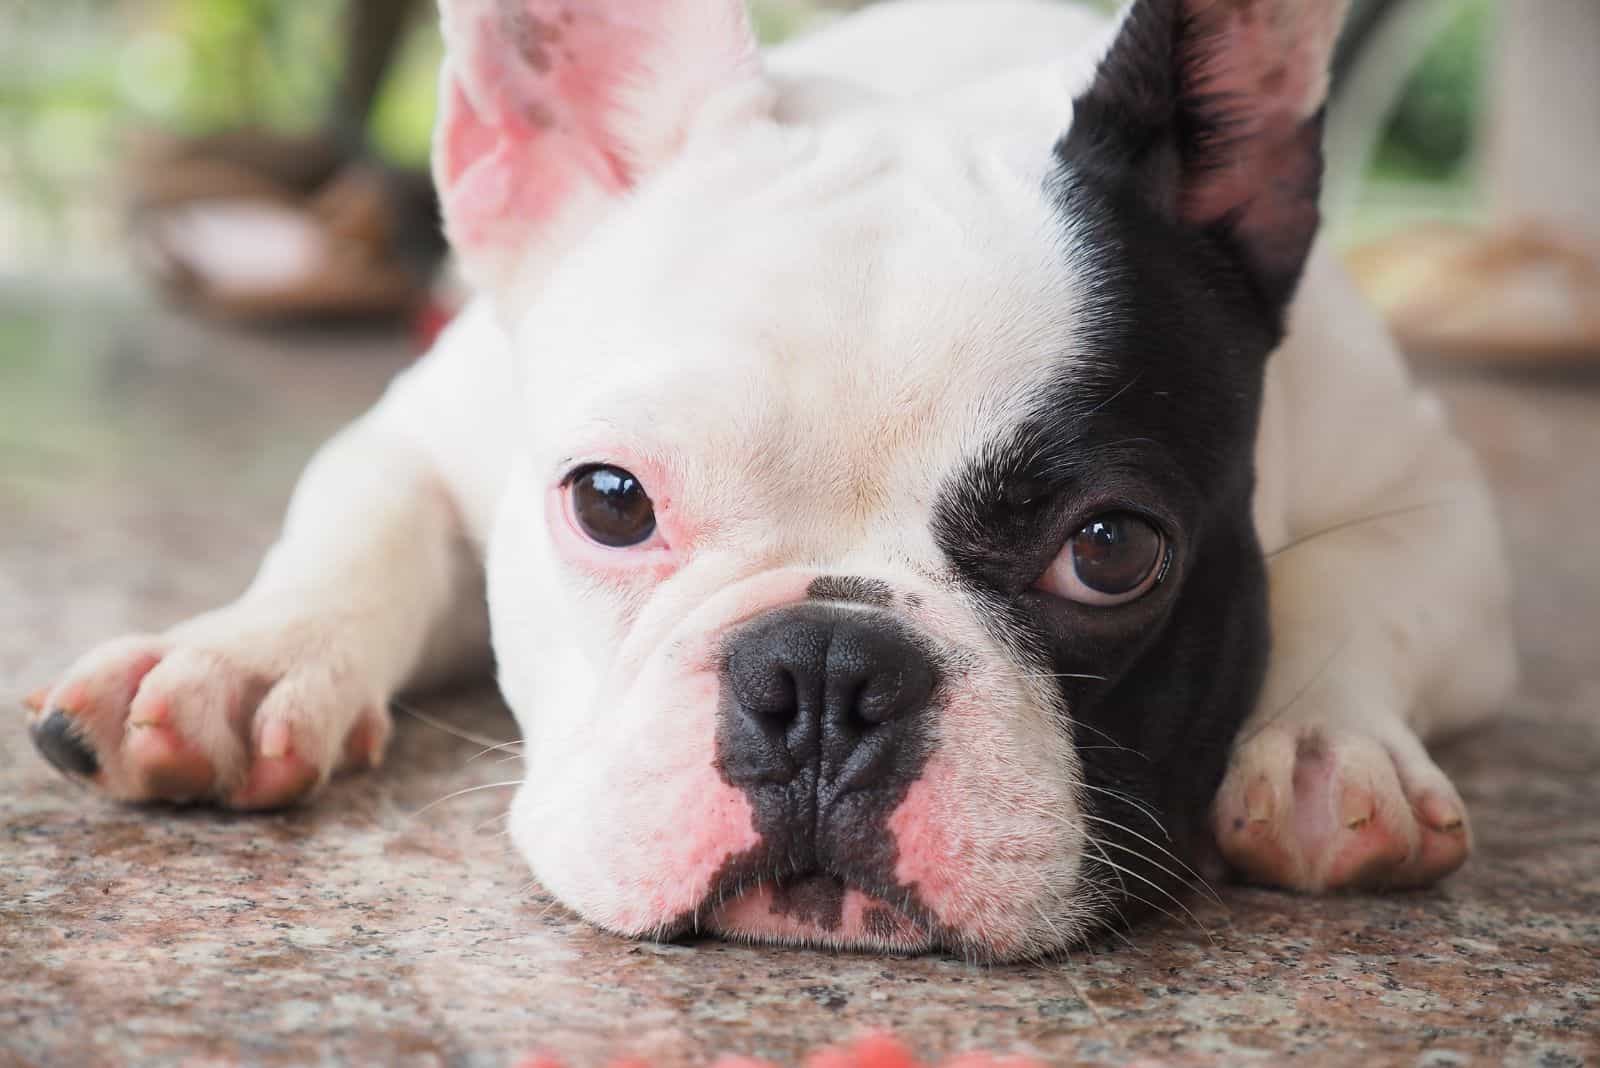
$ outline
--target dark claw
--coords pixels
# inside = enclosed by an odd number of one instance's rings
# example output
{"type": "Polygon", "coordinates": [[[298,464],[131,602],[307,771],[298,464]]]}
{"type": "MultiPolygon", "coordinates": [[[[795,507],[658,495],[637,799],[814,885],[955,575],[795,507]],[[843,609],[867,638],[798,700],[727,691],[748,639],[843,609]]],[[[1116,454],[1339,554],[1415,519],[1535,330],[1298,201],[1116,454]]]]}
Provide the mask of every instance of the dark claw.
{"type": "Polygon", "coordinates": [[[30,731],[34,744],[43,757],[56,768],[66,774],[90,777],[99,771],[99,762],[94,752],[78,735],[71,719],[59,708],[49,712],[43,720],[32,726],[30,731]]]}

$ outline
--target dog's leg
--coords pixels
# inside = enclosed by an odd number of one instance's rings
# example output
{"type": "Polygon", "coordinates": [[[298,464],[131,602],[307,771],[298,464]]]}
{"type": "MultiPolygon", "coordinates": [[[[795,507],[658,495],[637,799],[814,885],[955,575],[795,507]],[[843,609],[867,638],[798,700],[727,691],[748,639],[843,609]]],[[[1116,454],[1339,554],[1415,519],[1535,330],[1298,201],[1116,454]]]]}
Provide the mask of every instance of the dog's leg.
{"type": "Polygon", "coordinates": [[[58,766],[125,800],[211,800],[240,810],[278,806],[309,794],[340,767],[377,765],[390,732],[388,701],[401,688],[427,681],[486,655],[487,637],[479,555],[463,524],[461,504],[441,470],[451,466],[431,445],[439,436],[439,393],[449,386],[437,352],[393,387],[377,408],[323,447],[294,493],[284,531],[248,590],[234,604],[189,620],[162,634],[126,637],[97,648],[73,665],[59,682],[36,696],[32,730],[40,751],[58,766]]]}
{"type": "Polygon", "coordinates": [[[1465,809],[1455,788],[1427,754],[1422,740],[1467,725],[1495,709],[1516,676],[1508,620],[1508,586],[1488,492],[1466,447],[1450,435],[1434,400],[1414,393],[1388,343],[1340,280],[1317,271],[1323,308],[1298,316],[1316,340],[1291,342],[1284,366],[1274,369],[1262,439],[1262,490],[1257,519],[1268,555],[1274,649],[1261,704],[1242,730],[1212,814],[1218,843],[1230,864],[1252,879],[1302,890],[1427,884],[1460,866],[1472,847],[1465,809]]]}

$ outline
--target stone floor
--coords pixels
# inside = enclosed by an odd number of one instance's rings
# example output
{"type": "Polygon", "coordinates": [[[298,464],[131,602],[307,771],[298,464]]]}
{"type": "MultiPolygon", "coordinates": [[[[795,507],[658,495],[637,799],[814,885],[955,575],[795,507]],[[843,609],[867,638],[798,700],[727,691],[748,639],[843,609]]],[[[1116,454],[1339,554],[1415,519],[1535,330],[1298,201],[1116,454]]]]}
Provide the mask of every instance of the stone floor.
{"type": "MultiPolygon", "coordinates": [[[[1193,901],[1194,920],[1163,920],[1049,966],[982,969],[943,959],[893,960],[713,944],[640,946],[577,923],[532,886],[499,832],[504,787],[451,795],[516,776],[470,741],[406,716],[384,772],[337,782],[314,808],[264,818],[118,808],[73,788],[35,759],[18,714],[0,727],[0,1064],[340,1063],[502,1065],[536,1047],[555,1048],[581,1066],[625,1050],[688,1066],[726,1050],[792,1060],[801,1049],[868,1029],[899,1028],[926,1054],[981,1048],[1032,1053],[1053,1064],[1280,1064],[1288,1057],[1357,1065],[1600,1064],[1600,381],[1452,373],[1438,384],[1485,458],[1502,499],[1517,570],[1527,684],[1498,727],[1456,743],[1444,756],[1473,809],[1480,849],[1470,866],[1433,892],[1320,899],[1225,887],[1222,906],[1193,901]]],[[[407,353],[403,340],[356,331],[240,336],[175,320],[120,294],[55,293],[0,287],[0,696],[9,705],[91,643],[124,631],[159,627],[236,592],[269,539],[295,472],[319,438],[370,401],[407,353]]],[[[431,700],[424,710],[464,732],[504,740],[514,725],[489,693],[431,700]]]]}

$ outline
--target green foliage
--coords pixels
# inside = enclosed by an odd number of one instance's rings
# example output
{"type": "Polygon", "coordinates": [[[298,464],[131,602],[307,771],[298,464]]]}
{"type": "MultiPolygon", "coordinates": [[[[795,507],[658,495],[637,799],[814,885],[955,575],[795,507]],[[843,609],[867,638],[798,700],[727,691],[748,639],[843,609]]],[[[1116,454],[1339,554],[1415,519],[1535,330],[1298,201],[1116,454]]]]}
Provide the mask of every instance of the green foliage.
{"type": "Polygon", "coordinates": [[[1412,77],[1389,123],[1375,161],[1376,170],[1385,175],[1437,180],[1451,177],[1470,162],[1484,90],[1488,37],[1494,20],[1491,0],[1462,0],[1460,11],[1432,46],[1412,77]]]}
{"type": "MultiPolygon", "coordinates": [[[[0,197],[22,197],[45,217],[57,212],[114,170],[125,132],[145,126],[190,133],[252,123],[301,132],[322,122],[337,75],[344,4],[334,0],[0,0],[0,197]]],[[[1458,171],[1469,156],[1481,92],[1484,43],[1490,25],[1492,0],[1459,0],[1463,11],[1424,60],[1394,118],[1377,160],[1380,172],[1435,180],[1458,171]]],[[[440,47],[431,18],[424,17],[392,70],[371,122],[373,141],[388,158],[417,166],[426,158],[435,105],[434,82],[440,47]]],[[[764,42],[779,41],[828,16],[816,0],[753,0],[754,19],[764,42]]]]}
{"type": "Polygon", "coordinates": [[[374,110],[370,125],[370,133],[374,146],[387,159],[413,166],[424,166],[428,154],[437,101],[436,82],[443,51],[442,38],[435,23],[428,20],[413,32],[398,55],[374,110]]]}
{"type": "Polygon", "coordinates": [[[340,4],[283,3],[279,0],[165,0],[161,29],[179,42],[187,68],[185,89],[175,96],[166,115],[187,130],[208,129],[246,122],[299,131],[314,127],[323,112],[338,54],[340,4]]]}

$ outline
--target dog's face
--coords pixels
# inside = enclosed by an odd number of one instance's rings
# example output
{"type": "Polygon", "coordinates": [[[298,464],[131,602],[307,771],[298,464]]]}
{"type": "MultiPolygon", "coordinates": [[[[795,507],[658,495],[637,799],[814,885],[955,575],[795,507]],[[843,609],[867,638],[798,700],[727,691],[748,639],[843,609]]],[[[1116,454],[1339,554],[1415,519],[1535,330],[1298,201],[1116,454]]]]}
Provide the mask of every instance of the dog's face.
{"type": "Polygon", "coordinates": [[[1314,229],[1321,69],[1336,19],[1331,4],[1147,2],[1134,9],[1103,62],[1032,79],[1019,133],[989,138],[952,113],[867,102],[799,114],[762,74],[741,7],[728,1],[454,3],[444,5],[451,55],[436,165],[453,239],[470,270],[492,291],[518,349],[526,426],[490,549],[489,585],[501,681],[526,734],[526,778],[512,809],[513,836],[544,886],[589,919],[625,934],[667,936],[699,930],[762,939],[1015,958],[1053,951],[1178,889],[1238,723],[1253,705],[1266,651],[1265,579],[1251,519],[1252,459],[1261,375],[1314,229]]]}

